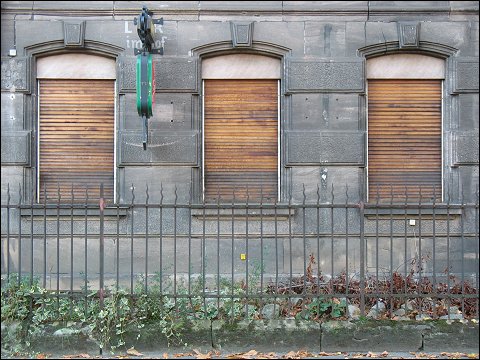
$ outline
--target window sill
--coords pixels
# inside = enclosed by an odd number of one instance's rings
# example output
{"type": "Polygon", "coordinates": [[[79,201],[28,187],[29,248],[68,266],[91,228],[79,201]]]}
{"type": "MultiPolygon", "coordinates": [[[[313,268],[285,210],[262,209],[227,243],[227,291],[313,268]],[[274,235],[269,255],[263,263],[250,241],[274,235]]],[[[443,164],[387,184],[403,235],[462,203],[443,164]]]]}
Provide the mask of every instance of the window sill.
{"type": "MultiPolygon", "coordinates": [[[[57,205],[46,205],[46,207],[42,205],[33,205],[33,207],[29,205],[22,205],[20,208],[20,216],[26,216],[41,217],[45,216],[50,217],[58,216],[63,217],[68,217],[75,216],[73,217],[96,216],[96,217],[100,216],[100,211],[98,207],[87,208],[80,206],[71,208],[71,205],[60,205],[58,208],[57,205]]],[[[121,216],[122,217],[126,216],[129,206],[121,206],[109,207],[104,208],[104,216],[113,217],[121,216]]]]}

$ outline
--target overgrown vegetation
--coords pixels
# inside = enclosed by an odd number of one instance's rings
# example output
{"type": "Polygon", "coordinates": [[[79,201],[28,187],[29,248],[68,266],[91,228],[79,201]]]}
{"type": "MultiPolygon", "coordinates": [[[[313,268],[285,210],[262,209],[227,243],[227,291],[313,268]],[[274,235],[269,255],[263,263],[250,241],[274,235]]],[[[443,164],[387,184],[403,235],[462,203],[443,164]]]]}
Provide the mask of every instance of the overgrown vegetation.
{"type": "MultiPolygon", "coordinates": [[[[141,329],[151,322],[160,328],[168,343],[174,345],[186,345],[182,339],[182,331],[188,322],[198,319],[226,319],[239,320],[245,316],[245,305],[249,302],[245,297],[246,293],[241,284],[237,284],[233,287],[224,280],[220,281],[221,287],[217,295],[228,298],[222,299],[209,299],[202,281],[198,280],[190,289],[184,284],[176,284],[176,298],[165,295],[173,293],[172,284],[162,289],[160,285],[161,277],[158,273],[153,279],[149,279],[148,291],[145,291],[145,279],[139,278],[133,293],[124,289],[107,288],[101,301],[98,290],[85,289],[81,292],[73,294],[66,292],[58,294],[54,291],[49,291],[40,287],[38,279],[32,279],[28,276],[19,278],[17,274],[12,274],[4,282],[1,293],[1,322],[7,324],[15,324],[13,334],[2,335],[2,348],[10,353],[19,354],[28,350],[32,338],[41,334],[46,325],[56,323],[66,325],[71,324],[88,329],[88,335],[97,342],[100,348],[113,351],[121,347],[127,347],[126,336],[127,332],[137,331],[137,340],[140,336],[141,329]]],[[[251,319],[258,318],[258,304],[252,302],[246,316],[251,319]]]]}
{"type": "MultiPolygon", "coordinates": [[[[419,313],[433,319],[449,314],[449,308],[455,306],[462,311],[463,319],[478,317],[479,304],[478,295],[478,289],[467,281],[461,281],[453,275],[449,274],[448,281],[433,281],[429,276],[421,276],[421,268],[416,259],[412,259],[409,272],[406,276],[396,271],[391,276],[385,276],[381,279],[373,275],[366,275],[364,287],[365,305],[366,312],[380,301],[385,304],[385,312],[383,318],[388,319],[395,318],[394,312],[408,302],[409,311],[404,315],[414,320],[419,313]],[[399,294],[403,296],[390,296],[399,294]]],[[[348,279],[345,273],[329,279],[320,272],[314,274],[313,268],[316,263],[314,256],[310,254],[310,259],[305,276],[297,277],[287,282],[276,284],[270,284],[267,291],[272,294],[288,294],[294,297],[303,296],[303,301],[292,306],[284,302],[282,307],[284,316],[297,316],[306,310],[318,309],[315,318],[319,319],[327,317],[344,319],[348,317],[346,313],[346,300],[348,296],[348,304],[359,306],[360,302],[361,286],[358,274],[352,274],[348,279]],[[322,296],[332,299],[321,301],[322,296]],[[332,294],[338,296],[332,298],[332,294]]],[[[311,310],[310,315],[316,313],[311,310]]]]}
{"type": "MultiPolygon", "coordinates": [[[[271,317],[290,318],[312,320],[347,319],[349,315],[347,309],[349,305],[358,305],[360,301],[360,280],[353,276],[347,279],[346,273],[329,279],[320,272],[314,273],[315,258],[311,254],[306,274],[286,281],[267,284],[261,298],[259,282],[263,269],[258,267],[251,272],[247,282],[232,283],[232,279],[216,279],[214,288],[209,290],[200,277],[189,286],[177,280],[174,293],[172,283],[165,285],[160,274],[148,279],[147,288],[144,278],[139,278],[134,290],[107,288],[101,301],[98,291],[85,289],[77,293],[56,293],[40,287],[38,279],[32,279],[27,276],[20,278],[15,274],[4,280],[1,293],[1,324],[14,324],[15,331],[2,334],[2,349],[14,354],[19,354],[29,349],[31,339],[42,335],[42,331],[50,324],[58,323],[67,327],[74,323],[77,329],[82,328],[103,349],[112,351],[133,345],[127,342],[126,333],[136,333],[138,339],[143,328],[150,323],[156,323],[169,344],[184,345],[182,332],[191,321],[198,319],[224,320],[261,319],[266,315],[261,311],[267,304],[275,304],[279,311],[271,317]],[[167,295],[175,293],[175,297],[167,295]]],[[[433,318],[448,314],[449,306],[457,306],[465,319],[478,316],[478,291],[467,282],[461,282],[450,276],[449,284],[440,282],[434,283],[427,277],[420,278],[412,263],[412,269],[406,277],[395,271],[390,278],[379,279],[368,275],[365,280],[365,310],[381,301],[387,308],[382,318],[393,318],[395,311],[408,301],[411,307],[407,316],[413,319],[421,312],[433,318]],[[453,294],[477,294],[470,298],[444,298],[453,294]],[[406,297],[393,297],[388,294],[404,294],[406,297]]]]}

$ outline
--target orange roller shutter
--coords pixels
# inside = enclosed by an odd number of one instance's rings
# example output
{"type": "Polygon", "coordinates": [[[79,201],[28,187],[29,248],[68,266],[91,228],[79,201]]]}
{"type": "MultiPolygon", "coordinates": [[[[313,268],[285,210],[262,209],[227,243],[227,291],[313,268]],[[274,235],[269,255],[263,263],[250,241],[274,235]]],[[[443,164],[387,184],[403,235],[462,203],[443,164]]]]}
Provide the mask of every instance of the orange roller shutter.
{"type": "Polygon", "coordinates": [[[43,201],[45,185],[48,200],[57,201],[59,187],[62,202],[71,202],[72,183],[75,200],[80,201],[85,201],[85,190],[88,185],[90,202],[98,202],[100,183],[104,184],[104,198],[113,202],[114,164],[114,80],[106,80],[42,79],[39,83],[40,89],[40,121],[39,134],[40,201],[43,201]]]}
{"type": "Polygon", "coordinates": [[[393,201],[404,201],[407,195],[409,202],[418,202],[421,189],[422,201],[428,202],[433,200],[435,188],[436,201],[440,201],[442,190],[441,168],[442,164],[441,153],[441,142],[442,132],[441,125],[442,107],[441,80],[406,80],[368,80],[368,164],[369,202],[375,202],[377,198],[377,188],[379,201],[383,202],[389,201],[393,192],[393,201]]]}
{"type": "Polygon", "coordinates": [[[277,196],[278,126],[278,80],[205,80],[204,118],[205,200],[210,201],[216,199],[218,193],[222,201],[231,201],[235,190],[235,198],[239,200],[246,200],[248,187],[249,201],[259,201],[262,194],[264,201],[274,201],[277,196]]]}

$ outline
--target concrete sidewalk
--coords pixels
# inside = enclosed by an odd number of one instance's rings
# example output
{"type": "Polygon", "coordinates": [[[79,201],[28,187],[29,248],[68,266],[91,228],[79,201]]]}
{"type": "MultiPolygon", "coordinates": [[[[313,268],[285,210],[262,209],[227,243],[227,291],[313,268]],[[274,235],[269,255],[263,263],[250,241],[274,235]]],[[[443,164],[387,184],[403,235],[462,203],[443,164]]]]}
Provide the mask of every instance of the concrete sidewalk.
{"type": "MultiPolygon", "coordinates": [[[[342,352],[338,358],[345,358],[344,353],[396,353],[425,352],[429,353],[454,352],[468,354],[479,353],[479,327],[477,321],[449,322],[444,320],[428,321],[394,321],[380,320],[358,321],[329,321],[323,323],[290,319],[281,320],[265,320],[243,321],[231,323],[220,320],[199,320],[185,326],[181,337],[183,346],[170,346],[158,325],[149,323],[140,332],[141,336],[137,339],[138,331],[128,332],[126,338],[126,348],[133,347],[144,354],[168,354],[189,353],[194,349],[204,354],[211,352],[213,357],[216,351],[222,353],[242,353],[253,349],[260,353],[269,353],[286,354],[292,351],[303,351],[313,354],[342,352]]],[[[99,355],[99,346],[79,324],[72,324],[68,327],[57,326],[45,327],[43,333],[32,339],[31,348],[35,353],[64,354],[87,353],[93,355],[99,355]]],[[[11,330],[8,326],[2,325],[2,340],[11,330]]],[[[110,349],[104,349],[104,356],[108,356],[110,349]]]]}

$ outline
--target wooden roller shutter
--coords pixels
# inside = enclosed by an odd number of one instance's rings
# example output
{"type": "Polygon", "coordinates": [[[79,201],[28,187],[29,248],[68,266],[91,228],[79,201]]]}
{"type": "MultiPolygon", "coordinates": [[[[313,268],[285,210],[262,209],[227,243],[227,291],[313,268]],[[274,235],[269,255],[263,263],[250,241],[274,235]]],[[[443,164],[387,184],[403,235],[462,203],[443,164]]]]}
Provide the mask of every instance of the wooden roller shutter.
{"type": "Polygon", "coordinates": [[[274,201],[277,196],[278,120],[278,80],[205,80],[204,118],[205,200],[217,199],[217,192],[222,200],[231,200],[235,190],[235,198],[239,200],[246,200],[248,187],[249,201],[259,201],[262,193],[263,201],[274,201]]]}
{"type": "Polygon", "coordinates": [[[104,183],[104,196],[106,200],[113,200],[114,158],[114,80],[107,80],[44,79],[39,81],[40,91],[40,121],[39,136],[40,142],[39,153],[40,165],[40,200],[43,201],[45,185],[48,201],[58,201],[57,191],[60,187],[61,202],[71,202],[72,183],[75,200],[80,201],[85,201],[85,191],[88,185],[89,201],[98,203],[100,183],[104,183]]]}
{"type": "Polygon", "coordinates": [[[368,81],[368,165],[369,199],[372,203],[377,200],[377,188],[379,201],[390,201],[393,191],[393,201],[405,201],[407,194],[409,202],[418,202],[421,190],[422,201],[432,201],[435,188],[436,201],[441,201],[441,163],[441,80],[418,80],[384,79],[368,81]]]}

